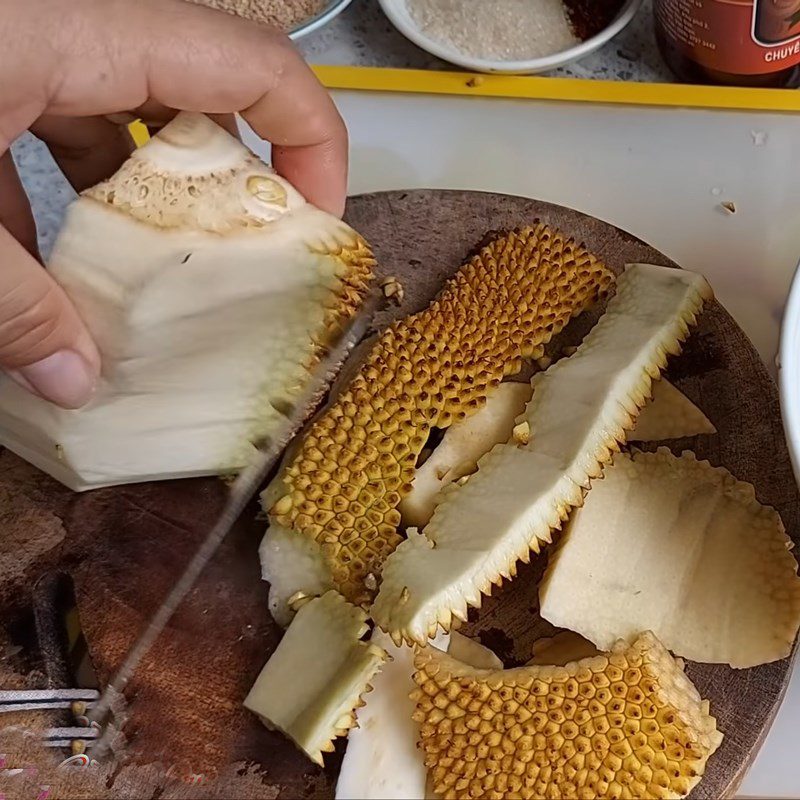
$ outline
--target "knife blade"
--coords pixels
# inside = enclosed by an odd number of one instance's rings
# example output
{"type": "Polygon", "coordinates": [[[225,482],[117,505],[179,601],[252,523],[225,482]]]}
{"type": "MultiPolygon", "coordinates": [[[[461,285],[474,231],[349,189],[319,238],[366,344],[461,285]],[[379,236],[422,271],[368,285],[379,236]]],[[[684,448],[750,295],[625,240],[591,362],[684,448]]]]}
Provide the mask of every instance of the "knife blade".
{"type": "MultiPolygon", "coordinates": [[[[104,727],[113,703],[121,695],[143,658],[168,623],[182,601],[280,457],[283,451],[302,426],[317,400],[324,394],[341,363],[345,361],[349,352],[366,333],[375,312],[385,298],[379,290],[367,298],[338,339],[328,350],[313,370],[303,390],[287,410],[276,408],[284,418],[279,430],[261,443],[250,464],[241,471],[231,485],[228,497],[220,515],[180,577],[127,654],[121,665],[88,716],[90,724],[104,727]]],[[[92,758],[99,761],[110,742],[104,734],[92,750],[92,758]]]]}

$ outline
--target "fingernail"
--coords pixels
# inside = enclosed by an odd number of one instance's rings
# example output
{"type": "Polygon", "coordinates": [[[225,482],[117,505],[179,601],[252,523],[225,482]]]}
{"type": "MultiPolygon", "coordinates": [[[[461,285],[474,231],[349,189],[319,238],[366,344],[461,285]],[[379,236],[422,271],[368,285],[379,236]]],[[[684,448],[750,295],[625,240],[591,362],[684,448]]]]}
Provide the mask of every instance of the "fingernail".
{"type": "Polygon", "coordinates": [[[27,385],[44,398],[66,408],[79,408],[87,403],[94,393],[96,382],[96,374],[79,354],[70,350],[62,350],[33,364],[28,365],[10,373],[11,377],[24,385],[27,385]]]}

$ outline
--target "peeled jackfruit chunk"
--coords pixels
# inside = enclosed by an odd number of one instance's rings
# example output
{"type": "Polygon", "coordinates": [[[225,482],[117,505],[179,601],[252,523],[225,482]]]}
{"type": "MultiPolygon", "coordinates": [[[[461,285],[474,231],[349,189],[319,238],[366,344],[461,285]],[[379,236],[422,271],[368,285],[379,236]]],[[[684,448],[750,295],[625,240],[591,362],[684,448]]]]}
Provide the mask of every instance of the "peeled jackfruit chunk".
{"type": "Polygon", "coordinates": [[[0,442],[75,490],[156,479],[223,473],[243,468],[254,450],[251,443],[268,436],[283,417],[280,411],[304,383],[324,347],[362,303],[375,262],[366,243],[348,225],[306,203],[296,190],[227,132],[203,115],[183,113],[140,149],[110,179],[84,192],[69,208],[50,260],[50,272],[72,299],[102,352],[103,371],[94,399],[83,409],[67,412],[29,395],[8,379],[0,379],[0,442]]]}
{"type": "Polygon", "coordinates": [[[496,444],[509,440],[517,417],[523,412],[531,394],[530,383],[505,382],[487,394],[485,405],[466,419],[455,422],[447,429],[441,441],[428,458],[415,472],[410,491],[400,502],[399,509],[403,523],[409,526],[422,527],[429,521],[442,490],[447,485],[471,474],[476,470],[478,460],[496,444]]]}
{"type": "Polygon", "coordinates": [[[566,800],[600,798],[682,798],[700,781],[708,760],[723,740],[707,704],[670,654],[651,633],[644,633],[631,644],[618,642],[610,653],[570,663],[565,666],[529,666],[503,671],[473,669],[432,647],[420,648],[415,660],[415,720],[420,724],[420,744],[438,796],[450,800],[511,797],[566,800]]]}
{"type": "Polygon", "coordinates": [[[726,469],[711,466],[686,452],[679,459],[664,448],[655,453],[637,453],[634,457],[618,454],[588,495],[583,507],[575,512],[550,563],[540,588],[541,615],[554,624],[575,630],[602,649],[637,630],[650,629],[676,654],[698,662],[726,663],[743,669],[789,656],[800,625],[800,582],[791,542],[776,511],[757,502],[753,487],[734,478],[726,469]]]}
{"type": "Polygon", "coordinates": [[[672,384],[663,378],[653,383],[652,399],[642,410],[633,429],[628,436],[629,441],[639,442],[658,441],[716,433],[716,429],[703,412],[672,384]]]}
{"type": "Polygon", "coordinates": [[[245,707],[259,716],[266,726],[284,733],[316,763],[323,765],[323,753],[333,751],[335,737],[345,735],[356,724],[355,709],[364,704],[360,696],[370,690],[370,682],[388,658],[386,651],[376,644],[360,641],[368,631],[365,612],[348,603],[333,590],[320,597],[311,599],[301,606],[279,645],[260,673],[244,702],[245,707]]]}
{"type": "Polygon", "coordinates": [[[543,224],[503,235],[486,245],[450,280],[434,302],[423,311],[395,323],[382,333],[361,369],[327,412],[310,429],[295,460],[276,478],[282,491],[268,491],[268,496],[283,495],[269,508],[270,520],[317,541],[333,586],[353,602],[368,603],[375,594],[369,584],[379,575],[383,561],[401,541],[399,502],[409,493],[417,460],[432,427],[443,428],[483,407],[487,393],[521,368],[523,358],[540,356],[544,343],[603,294],[612,282],[611,272],[584,248],[543,224]]]}
{"type": "MultiPolygon", "coordinates": [[[[373,689],[365,698],[365,703],[356,713],[358,726],[350,732],[336,788],[336,800],[425,800],[433,795],[427,789],[428,779],[422,754],[417,746],[418,726],[413,720],[414,705],[410,695],[414,688],[414,649],[406,644],[394,645],[389,636],[375,628],[370,641],[387,651],[391,660],[373,680],[373,689]]],[[[477,668],[502,669],[502,663],[492,651],[471,639],[454,632],[450,634],[441,634],[434,640],[433,645],[448,652],[454,659],[477,668]]]]}
{"type": "Polygon", "coordinates": [[[633,265],[617,280],[617,291],[603,315],[574,354],[533,377],[533,397],[518,422],[528,433],[523,444],[518,437],[496,446],[478,462],[478,471],[462,486],[447,486],[424,532],[410,535],[385,562],[380,590],[371,610],[374,621],[395,638],[423,643],[441,626],[448,630],[454,617],[465,620],[469,606],[478,606],[492,584],[515,575],[517,560],[526,560],[551,540],[551,530],[560,527],[572,508],[580,505],[592,479],[599,476],[650,395],[652,379],[665,367],[668,353],[677,353],[711,290],[704,278],[691,272],[649,265],[633,265]]]}

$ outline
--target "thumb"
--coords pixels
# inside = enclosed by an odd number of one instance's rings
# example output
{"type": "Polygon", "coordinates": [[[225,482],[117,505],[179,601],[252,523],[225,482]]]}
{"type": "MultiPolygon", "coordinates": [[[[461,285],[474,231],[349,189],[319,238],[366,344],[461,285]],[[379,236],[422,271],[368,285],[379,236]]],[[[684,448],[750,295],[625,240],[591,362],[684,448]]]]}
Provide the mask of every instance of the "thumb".
{"type": "Polygon", "coordinates": [[[33,393],[66,408],[79,408],[92,397],[99,371],[100,357],[87,329],[63,290],[44,269],[17,241],[4,227],[0,226],[0,367],[16,382],[33,393]]]}

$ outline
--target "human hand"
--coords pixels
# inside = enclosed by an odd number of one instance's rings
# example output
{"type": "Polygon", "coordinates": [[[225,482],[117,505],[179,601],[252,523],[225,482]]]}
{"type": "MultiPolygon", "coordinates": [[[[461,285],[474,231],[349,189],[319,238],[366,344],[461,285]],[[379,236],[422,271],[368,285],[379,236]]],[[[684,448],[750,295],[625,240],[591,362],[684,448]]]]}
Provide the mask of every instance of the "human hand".
{"type": "Polygon", "coordinates": [[[233,16],[179,0],[70,0],[0,0],[0,367],[25,388],[64,407],[77,408],[89,401],[100,369],[100,356],[87,330],[64,293],[39,264],[34,220],[8,148],[27,129],[43,140],[70,183],[78,192],[110,176],[132,152],[127,129],[113,115],[126,112],[151,120],[167,120],[179,109],[221,115],[239,112],[256,133],[273,144],[273,165],[312,203],[335,214],[342,214],[346,192],[347,132],[331,99],[284,34],[233,16]]]}

